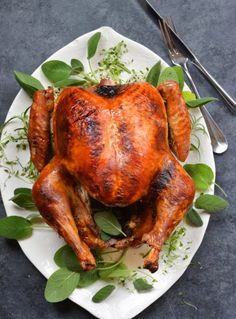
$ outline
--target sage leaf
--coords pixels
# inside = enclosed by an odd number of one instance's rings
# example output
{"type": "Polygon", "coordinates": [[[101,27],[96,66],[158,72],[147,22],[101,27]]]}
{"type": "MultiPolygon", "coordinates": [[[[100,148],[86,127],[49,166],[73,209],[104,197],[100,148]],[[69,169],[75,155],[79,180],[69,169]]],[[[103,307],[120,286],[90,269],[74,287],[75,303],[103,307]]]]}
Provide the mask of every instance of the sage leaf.
{"type": "Polygon", "coordinates": [[[178,77],[178,81],[181,91],[183,90],[184,84],[184,75],[183,70],[181,66],[173,66],[172,68],[174,69],[178,77]]]}
{"type": "Polygon", "coordinates": [[[69,65],[62,61],[56,60],[50,60],[52,61],[45,62],[41,67],[44,74],[48,79],[50,81],[53,83],[66,79],[70,76],[72,69],[69,65]]]}
{"type": "Polygon", "coordinates": [[[0,219],[0,236],[4,237],[8,239],[14,239],[19,240],[27,238],[32,235],[32,231],[33,229],[31,224],[30,221],[25,218],[18,216],[9,216],[11,217],[7,217],[0,219]]]}
{"type": "Polygon", "coordinates": [[[184,98],[186,104],[188,101],[194,100],[196,99],[196,95],[192,92],[188,91],[182,91],[183,98],[184,98]]]}
{"type": "Polygon", "coordinates": [[[34,92],[38,90],[44,89],[44,88],[40,81],[35,78],[32,76],[22,72],[18,71],[14,71],[15,78],[16,80],[25,92],[31,97],[33,97],[34,92]]]}
{"type": "Polygon", "coordinates": [[[153,286],[147,282],[147,280],[143,278],[139,278],[134,280],[133,284],[135,288],[138,292],[142,292],[147,291],[153,288],[153,286]]]}
{"type": "Polygon", "coordinates": [[[161,73],[158,80],[158,84],[160,84],[166,81],[167,80],[172,80],[178,83],[179,83],[179,79],[177,74],[174,68],[172,67],[168,67],[164,69],[161,73]]]}
{"type": "Polygon", "coordinates": [[[227,207],[229,206],[229,202],[219,196],[215,195],[205,194],[202,195],[200,195],[195,202],[195,207],[206,211],[209,213],[214,213],[219,212],[223,210],[227,207]]]}
{"type": "Polygon", "coordinates": [[[198,164],[185,164],[184,167],[185,171],[190,175],[194,182],[195,186],[198,191],[204,191],[208,189],[213,182],[214,178],[214,174],[212,170],[209,166],[205,164],[200,163],[198,164]]]}
{"type": "Polygon", "coordinates": [[[113,270],[108,274],[106,278],[126,278],[130,276],[130,271],[127,266],[123,263],[120,263],[120,264],[116,266],[114,270],[113,270]]]}
{"type": "Polygon", "coordinates": [[[44,294],[45,298],[48,302],[54,303],[62,301],[68,298],[77,286],[79,282],[80,278],[80,274],[75,272],[71,272],[70,270],[63,268],[62,268],[53,273],[49,278],[46,285],[44,294]]]}
{"type": "Polygon", "coordinates": [[[186,218],[189,223],[194,225],[198,227],[201,227],[203,224],[203,222],[200,216],[194,208],[191,208],[187,213],[186,218]]]}
{"type": "Polygon", "coordinates": [[[161,61],[158,61],[150,70],[146,78],[146,81],[153,85],[155,88],[157,85],[160,73],[161,67],[161,61]]]}
{"type": "Polygon", "coordinates": [[[95,55],[99,41],[101,37],[101,32],[98,32],[94,34],[88,41],[88,48],[87,59],[89,60],[95,55]]]}
{"type": "Polygon", "coordinates": [[[78,287],[81,288],[85,288],[91,285],[99,279],[98,273],[96,269],[95,269],[88,271],[84,271],[80,272],[80,280],[78,284],[78,287]]]}
{"type": "Polygon", "coordinates": [[[202,98],[193,100],[188,100],[186,103],[189,108],[194,108],[199,107],[211,102],[215,101],[219,100],[218,99],[211,97],[206,97],[202,98]]]}
{"type": "Polygon", "coordinates": [[[84,72],[84,67],[82,62],[80,60],[76,59],[71,59],[71,64],[72,70],[71,74],[78,74],[82,72],[83,70],[84,72]]]}
{"type": "Polygon", "coordinates": [[[28,188],[18,188],[14,190],[14,195],[10,200],[20,207],[29,210],[37,210],[37,208],[34,202],[33,201],[32,194],[32,190],[28,188]]]}
{"type": "Polygon", "coordinates": [[[111,212],[109,211],[105,211],[103,212],[99,212],[94,214],[94,219],[99,228],[106,233],[110,235],[117,236],[122,234],[122,235],[126,237],[126,235],[122,230],[121,226],[115,215],[111,212]]]}
{"type": "Polygon", "coordinates": [[[100,236],[102,240],[106,241],[112,238],[109,236],[109,235],[102,231],[100,236]]]}
{"type": "Polygon", "coordinates": [[[71,79],[65,79],[60,81],[59,81],[54,84],[55,87],[60,88],[72,86],[80,86],[87,82],[85,80],[71,79]]]}
{"type": "Polygon", "coordinates": [[[110,294],[114,291],[115,287],[114,285],[108,285],[102,288],[93,296],[92,301],[96,303],[99,303],[106,299],[110,294]]]}
{"type": "Polygon", "coordinates": [[[54,261],[58,266],[62,268],[66,268],[74,272],[78,272],[82,271],[82,267],[81,267],[78,259],[71,247],[67,245],[66,245],[62,247],[55,253],[54,257],[54,261]]]}

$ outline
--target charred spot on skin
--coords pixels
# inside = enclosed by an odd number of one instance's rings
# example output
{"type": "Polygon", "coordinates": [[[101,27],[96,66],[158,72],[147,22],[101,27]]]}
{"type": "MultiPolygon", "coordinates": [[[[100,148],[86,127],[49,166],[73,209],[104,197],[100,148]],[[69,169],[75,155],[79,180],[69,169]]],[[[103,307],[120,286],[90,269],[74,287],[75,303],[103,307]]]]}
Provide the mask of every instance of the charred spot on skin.
{"type": "Polygon", "coordinates": [[[150,200],[153,201],[157,198],[158,194],[164,189],[166,188],[172,178],[173,173],[175,169],[173,162],[170,162],[166,168],[162,171],[157,174],[151,184],[150,190],[151,196],[150,200]]]}
{"type": "Polygon", "coordinates": [[[120,89],[120,85],[100,85],[102,86],[98,86],[95,91],[98,95],[109,98],[113,97],[118,94],[120,89]]]}
{"type": "Polygon", "coordinates": [[[152,114],[156,113],[158,108],[156,104],[154,102],[150,102],[150,106],[152,114]]]}

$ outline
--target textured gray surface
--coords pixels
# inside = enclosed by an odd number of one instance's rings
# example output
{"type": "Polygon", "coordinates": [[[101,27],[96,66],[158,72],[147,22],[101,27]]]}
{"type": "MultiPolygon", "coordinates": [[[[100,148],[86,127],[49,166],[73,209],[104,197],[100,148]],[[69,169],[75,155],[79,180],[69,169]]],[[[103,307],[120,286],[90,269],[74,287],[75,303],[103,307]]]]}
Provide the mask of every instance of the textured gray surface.
{"type": "MultiPolygon", "coordinates": [[[[109,25],[122,34],[147,46],[169,61],[159,31],[143,9],[143,1],[107,0],[66,0],[56,1],[30,0],[26,1],[0,0],[0,121],[2,122],[19,88],[13,77],[13,69],[21,70],[30,73],[45,59],[54,52],[80,35],[103,25],[109,25]]],[[[235,319],[236,307],[236,273],[235,269],[236,261],[236,188],[235,184],[236,120],[224,107],[222,100],[209,107],[210,111],[225,133],[229,142],[229,150],[225,155],[216,157],[217,175],[217,183],[223,186],[228,194],[231,205],[224,213],[212,217],[202,245],[194,258],[195,263],[200,261],[204,269],[200,269],[195,265],[189,267],[185,274],[166,294],[138,316],[138,319],[149,319],[153,318],[174,319],[202,318],[215,319],[235,319]],[[183,293],[185,300],[198,306],[198,311],[181,303],[179,292],[183,293]]],[[[235,62],[236,52],[236,0],[177,0],[151,0],[163,15],[172,15],[180,33],[211,73],[215,76],[228,92],[236,98],[236,66],[235,62]]],[[[94,318],[88,312],[69,301],[58,304],[49,304],[44,300],[43,292],[46,281],[22,253],[17,243],[0,239],[0,318],[6,319],[57,318],[69,319],[78,318],[94,318]]],[[[197,72],[192,71],[202,95],[217,96],[213,89],[207,84],[197,72]]],[[[1,204],[0,215],[4,217],[4,209],[1,204]]]]}

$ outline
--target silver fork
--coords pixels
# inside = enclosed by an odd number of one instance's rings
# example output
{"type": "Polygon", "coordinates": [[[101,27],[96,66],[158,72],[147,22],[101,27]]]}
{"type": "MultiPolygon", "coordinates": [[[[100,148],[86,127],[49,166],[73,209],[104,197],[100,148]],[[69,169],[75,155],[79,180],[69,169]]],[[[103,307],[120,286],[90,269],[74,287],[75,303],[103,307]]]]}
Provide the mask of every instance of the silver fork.
{"type": "MultiPolygon", "coordinates": [[[[182,67],[190,82],[192,89],[198,99],[200,95],[192,78],[189,72],[187,62],[188,64],[188,58],[179,50],[170,34],[167,24],[172,29],[177,33],[172,17],[168,19],[166,17],[166,21],[160,22],[159,20],[161,32],[162,34],[171,60],[174,65],[178,65],[182,67]]],[[[201,106],[201,111],[206,123],[209,133],[213,150],[217,154],[221,154],[225,152],[228,148],[228,143],[223,133],[210,114],[207,110],[205,106],[201,106]]]]}

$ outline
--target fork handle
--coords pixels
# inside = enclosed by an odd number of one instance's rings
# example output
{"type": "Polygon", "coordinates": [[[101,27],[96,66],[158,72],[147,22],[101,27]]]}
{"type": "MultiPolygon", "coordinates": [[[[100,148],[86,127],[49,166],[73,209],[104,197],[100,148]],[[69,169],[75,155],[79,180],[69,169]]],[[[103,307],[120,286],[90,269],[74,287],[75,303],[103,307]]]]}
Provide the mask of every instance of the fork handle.
{"type": "MultiPolygon", "coordinates": [[[[205,120],[209,133],[211,139],[211,143],[213,148],[214,153],[219,154],[223,153],[227,150],[228,146],[228,143],[225,136],[210,114],[207,110],[205,106],[201,107],[202,114],[205,120]]],[[[183,67],[186,74],[188,78],[192,88],[197,98],[200,98],[200,95],[188,69],[187,63],[184,63],[183,67]]]]}
{"type": "Polygon", "coordinates": [[[202,65],[197,59],[195,60],[190,60],[190,61],[204,76],[209,82],[217,91],[225,101],[228,108],[235,116],[236,114],[236,102],[220,85],[209,73],[202,65]]]}

